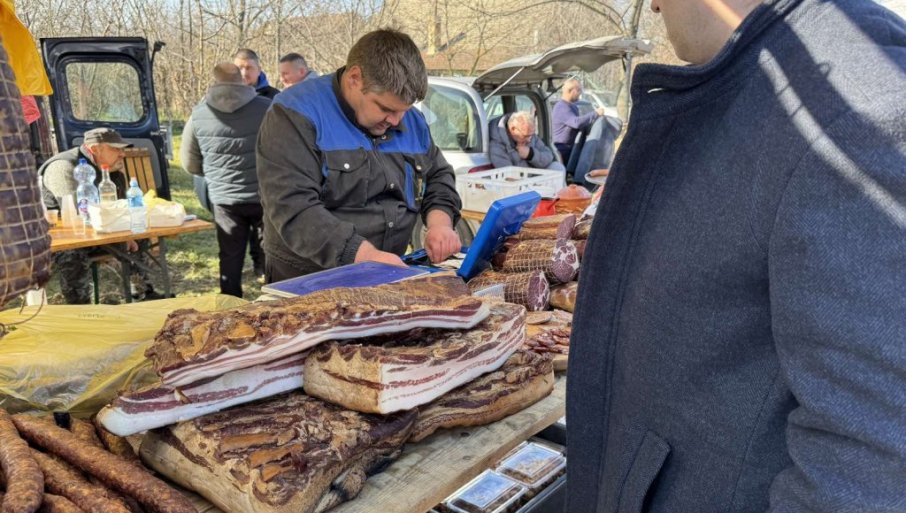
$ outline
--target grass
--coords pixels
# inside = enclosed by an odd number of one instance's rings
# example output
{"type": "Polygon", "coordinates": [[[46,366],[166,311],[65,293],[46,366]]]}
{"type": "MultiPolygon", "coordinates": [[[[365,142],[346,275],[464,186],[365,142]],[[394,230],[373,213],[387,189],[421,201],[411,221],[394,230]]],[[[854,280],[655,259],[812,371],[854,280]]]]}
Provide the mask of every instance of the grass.
{"type": "MultiPolygon", "coordinates": [[[[196,296],[219,293],[219,259],[215,230],[212,229],[167,239],[167,261],[170,271],[172,293],[179,297],[196,296]]],[[[201,206],[194,193],[192,176],[181,168],[178,158],[169,164],[169,175],[172,200],[184,205],[187,213],[197,215],[199,219],[213,222],[212,214],[201,206]]],[[[99,267],[99,286],[100,302],[106,304],[118,304],[124,302],[119,262],[112,261],[99,267]]],[[[244,298],[252,300],[260,296],[260,285],[255,278],[250,257],[246,256],[242,279],[244,298]]],[[[55,272],[46,286],[48,304],[66,304],[59,287],[59,276],[55,272]]],[[[159,276],[151,276],[156,291],[163,292],[163,287],[159,276]]],[[[181,134],[174,136],[174,154],[178,156],[181,134]]],[[[7,306],[17,307],[22,303],[20,299],[7,306]]]]}

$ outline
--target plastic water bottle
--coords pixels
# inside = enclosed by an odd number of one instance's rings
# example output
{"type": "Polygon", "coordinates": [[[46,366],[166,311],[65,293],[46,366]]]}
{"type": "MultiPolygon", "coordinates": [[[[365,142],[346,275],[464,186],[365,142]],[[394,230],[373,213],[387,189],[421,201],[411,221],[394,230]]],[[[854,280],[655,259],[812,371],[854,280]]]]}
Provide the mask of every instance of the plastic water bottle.
{"type": "Polygon", "coordinates": [[[130,214],[131,228],[132,233],[142,233],[146,231],[147,225],[146,211],[143,199],[143,194],[139,186],[136,178],[131,178],[130,185],[126,195],[130,214]]]}
{"type": "Polygon", "coordinates": [[[105,165],[106,166],[102,166],[102,180],[98,186],[98,188],[100,195],[100,204],[103,206],[112,206],[117,199],[117,194],[116,185],[111,180],[109,167],[105,165]]]}
{"type": "Polygon", "coordinates": [[[93,184],[97,174],[95,170],[83,157],[74,170],[74,176],[78,183],[76,191],[76,199],[79,216],[82,218],[83,227],[90,226],[90,220],[87,207],[91,204],[98,205],[100,201],[98,188],[93,184]]]}

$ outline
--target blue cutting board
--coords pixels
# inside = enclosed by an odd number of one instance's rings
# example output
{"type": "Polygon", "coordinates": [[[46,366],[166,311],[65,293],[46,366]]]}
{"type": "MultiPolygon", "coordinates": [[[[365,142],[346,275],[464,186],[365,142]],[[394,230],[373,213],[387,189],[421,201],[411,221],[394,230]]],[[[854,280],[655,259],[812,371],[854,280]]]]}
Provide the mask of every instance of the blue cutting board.
{"type": "Polygon", "coordinates": [[[320,290],[341,287],[362,287],[371,286],[394,282],[428,273],[424,269],[408,268],[375,262],[361,262],[330,269],[262,286],[262,292],[282,297],[289,297],[308,294],[320,290]]]}

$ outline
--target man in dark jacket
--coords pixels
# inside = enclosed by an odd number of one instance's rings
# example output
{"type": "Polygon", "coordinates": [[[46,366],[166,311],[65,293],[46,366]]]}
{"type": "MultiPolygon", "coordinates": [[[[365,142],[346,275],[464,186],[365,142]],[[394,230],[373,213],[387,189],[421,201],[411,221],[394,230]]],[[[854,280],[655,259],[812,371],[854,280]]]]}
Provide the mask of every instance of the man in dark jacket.
{"type": "Polygon", "coordinates": [[[270,100],[256,94],[255,90],[243,83],[239,68],[229,63],[221,63],[214,68],[214,82],[208,90],[204,100],[195,108],[184,129],[181,153],[183,166],[190,173],[205,177],[213,206],[219,249],[221,293],[242,297],[241,277],[246,244],[252,230],[259,238],[262,233],[262,208],[258,193],[258,181],[256,173],[255,142],[262,119],[270,104],[270,100]]]}
{"type": "Polygon", "coordinates": [[[562,171],[566,169],[556,159],[553,151],[549,148],[537,137],[534,117],[528,112],[520,111],[495,118],[489,122],[489,157],[495,168],[510,166],[527,167],[562,171]]]}
{"type": "Polygon", "coordinates": [[[582,116],[576,104],[582,95],[582,87],[577,79],[569,79],[564,82],[561,92],[561,98],[555,105],[552,111],[553,142],[560,153],[564,165],[569,165],[569,161],[577,135],[583,130],[587,130],[598,118],[605,114],[602,106],[582,116]]]}
{"type": "MultiPolygon", "coordinates": [[[[233,62],[240,70],[244,82],[255,89],[258,94],[272,100],[281,91],[269,84],[267,77],[261,66],[259,57],[255,51],[247,48],[242,48],[232,55],[233,62]]],[[[262,236],[257,227],[251,227],[249,242],[249,253],[252,259],[255,275],[260,281],[264,278],[265,258],[264,253],[260,243],[262,236]]]]}
{"type": "Polygon", "coordinates": [[[652,9],[661,13],[676,54],[693,66],[638,65],[632,84],[633,110],[587,245],[574,320],[567,400],[569,433],[568,512],[725,513],[906,512],[906,94],[906,23],[874,2],[833,0],[672,0],[652,0],[652,9]]]}
{"type": "Polygon", "coordinates": [[[453,227],[458,218],[461,204],[455,189],[454,173],[432,141],[425,118],[411,105],[426,95],[428,77],[418,49],[407,35],[391,30],[380,30],[364,35],[350,50],[345,67],[333,74],[299,83],[279,94],[265,118],[258,141],[258,172],[264,209],[267,281],[277,281],[354,262],[375,261],[403,266],[400,256],[406,250],[417,216],[421,215],[427,229],[425,247],[432,261],[439,262],[460,249],[460,241],[453,227]]]}
{"type": "Polygon", "coordinates": [[[266,75],[262,70],[259,57],[255,51],[247,48],[242,48],[232,55],[233,62],[240,70],[244,82],[255,89],[258,94],[272,100],[280,91],[270,85],[266,75]]]}

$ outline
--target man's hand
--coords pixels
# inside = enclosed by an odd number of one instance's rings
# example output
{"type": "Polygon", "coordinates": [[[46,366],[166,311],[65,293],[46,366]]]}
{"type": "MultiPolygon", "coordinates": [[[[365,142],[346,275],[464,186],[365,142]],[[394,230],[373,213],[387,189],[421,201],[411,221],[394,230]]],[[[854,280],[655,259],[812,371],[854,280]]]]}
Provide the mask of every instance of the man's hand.
{"type": "Polygon", "coordinates": [[[516,148],[518,154],[521,159],[526,160],[528,159],[531,150],[529,146],[527,145],[517,145],[516,148]]]}
{"type": "Polygon", "coordinates": [[[126,248],[127,252],[132,253],[138,252],[139,248],[138,243],[134,240],[129,240],[127,241],[126,242],[126,248]]]}
{"type": "Polygon", "coordinates": [[[452,226],[452,220],[448,214],[440,210],[433,210],[428,213],[426,221],[428,229],[425,240],[425,248],[431,262],[438,263],[461,250],[461,242],[459,236],[452,226]]]}
{"type": "Polygon", "coordinates": [[[354,261],[355,263],[367,261],[378,262],[402,267],[406,267],[400,257],[392,253],[386,252],[379,250],[368,241],[363,241],[357,251],[354,261]]]}
{"type": "Polygon", "coordinates": [[[597,107],[595,110],[595,111],[599,117],[604,116],[605,114],[605,109],[602,107],[597,107]]]}
{"type": "Polygon", "coordinates": [[[450,256],[461,250],[461,241],[456,231],[449,227],[441,226],[428,229],[425,240],[425,249],[432,263],[440,263],[450,256]]]}
{"type": "Polygon", "coordinates": [[[604,176],[608,176],[609,172],[609,169],[603,168],[599,169],[595,169],[588,172],[588,176],[595,177],[604,176]]]}

